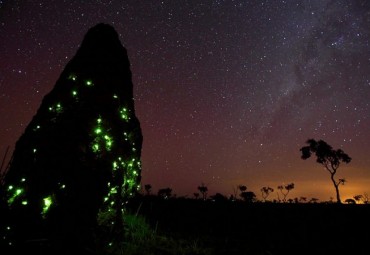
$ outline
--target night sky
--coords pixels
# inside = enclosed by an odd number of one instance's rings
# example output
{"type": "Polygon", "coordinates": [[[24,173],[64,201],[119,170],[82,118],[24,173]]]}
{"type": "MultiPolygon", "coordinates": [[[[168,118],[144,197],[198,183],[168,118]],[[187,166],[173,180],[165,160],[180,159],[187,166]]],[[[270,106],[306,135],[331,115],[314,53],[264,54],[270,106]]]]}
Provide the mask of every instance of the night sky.
{"type": "Polygon", "coordinates": [[[35,114],[44,96],[51,91],[65,66],[74,55],[88,29],[101,22],[113,25],[128,52],[133,78],[136,114],[140,120],[144,139],[142,153],[142,184],[151,184],[154,192],[161,188],[171,187],[176,195],[192,197],[201,183],[207,185],[210,196],[218,192],[230,196],[237,185],[244,184],[260,198],[260,188],[268,185],[276,190],[268,198],[276,199],[277,186],[292,183],[296,185],[287,198],[302,197],[317,198],[325,202],[336,194],[328,172],[312,158],[301,160],[299,150],[309,138],[323,139],[335,149],[342,148],[352,159],[351,163],[340,166],[336,177],[347,179],[346,185],[340,187],[342,200],[370,191],[370,0],[318,0],[284,1],[276,0],[234,1],[230,0],[104,1],[72,1],[56,0],[42,1],[0,0],[0,154],[2,159],[8,145],[13,151],[15,143],[35,114]]]}

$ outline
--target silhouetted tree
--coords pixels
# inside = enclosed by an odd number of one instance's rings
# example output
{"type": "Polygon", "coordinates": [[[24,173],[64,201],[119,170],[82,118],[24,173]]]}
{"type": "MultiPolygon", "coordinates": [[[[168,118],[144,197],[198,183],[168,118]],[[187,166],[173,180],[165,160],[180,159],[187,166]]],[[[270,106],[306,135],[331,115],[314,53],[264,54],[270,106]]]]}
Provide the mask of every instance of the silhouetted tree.
{"type": "Polygon", "coordinates": [[[249,203],[257,201],[256,200],[256,194],[255,196],[254,192],[250,191],[245,191],[240,194],[240,195],[243,199],[244,201],[249,203]]]}
{"type": "Polygon", "coordinates": [[[317,198],[312,198],[307,202],[310,203],[316,203],[320,200],[317,198]]]}
{"type": "Polygon", "coordinates": [[[286,186],[281,185],[276,188],[281,192],[281,193],[283,196],[283,202],[286,202],[286,198],[291,190],[294,189],[294,183],[292,183],[285,185],[286,186]]]}
{"type": "Polygon", "coordinates": [[[228,200],[226,196],[225,196],[220,193],[216,193],[215,195],[211,196],[211,199],[214,201],[219,202],[223,202],[228,200]]]}
{"type": "Polygon", "coordinates": [[[307,200],[307,198],[306,197],[302,197],[302,195],[299,199],[299,202],[306,202],[307,200]]]}
{"type": "Polygon", "coordinates": [[[364,204],[368,204],[369,202],[369,197],[368,193],[365,192],[363,195],[362,200],[364,204]]]}
{"type": "Polygon", "coordinates": [[[246,191],[247,189],[248,188],[244,185],[238,185],[238,189],[239,189],[241,193],[246,191]]]}
{"type": "Polygon", "coordinates": [[[271,193],[275,190],[273,188],[269,187],[262,187],[261,189],[262,197],[265,201],[266,201],[266,200],[270,193],[271,193]]]}
{"type": "Polygon", "coordinates": [[[350,198],[349,198],[345,200],[345,203],[350,204],[356,204],[356,201],[354,199],[350,198]]]}
{"type": "Polygon", "coordinates": [[[198,189],[202,195],[204,201],[205,199],[206,201],[208,189],[204,184],[203,182],[199,187],[198,185],[198,189]]]}
{"type": "MultiPolygon", "coordinates": [[[[240,191],[239,195],[243,200],[244,198],[242,194],[245,192],[246,192],[247,188],[245,185],[238,185],[238,190],[240,191]]],[[[245,194],[244,195],[245,197],[245,194]]]]}
{"type": "Polygon", "coordinates": [[[147,195],[149,196],[151,192],[152,186],[150,184],[146,184],[144,187],[147,195]]]}
{"type": "Polygon", "coordinates": [[[233,195],[232,196],[234,200],[237,199],[237,198],[239,187],[237,184],[236,186],[231,187],[233,188],[233,195]]]}
{"type": "Polygon", "coordinates": [[[164,189],[159,189],[158,192],[158,196],[166,199],[170,198],[172,194],[172,189],[170,188],[162,188],[164,189]]]}
{"type": "Polygon", "coordinates": [[[353,198],[356,200],[354,201],[365,203],[363,204],[368,204],[369,198],[368,194],[366,193],[362,194],[364,195],[355,195],[353,198]]]}
{"type": "Polygon", "coordinates": [[[330,174],[331,179],[336,191],[337,203],[341,203],[340,195],[339,190],[339,185],[344,185],[346,179],[339,179],[337,182],[335,179],[335,175],[339,167],[342,162],[347,164],[351,162],[351,157],[348,156],[343,150],[339,149],[335,150],[328,144],[322,140],[317,141],[313,139],[310,139],[306,142],[309,146],[305,146],[300,149],[301,153],[302,153],[301,158],[305,160],[306,159],[310,158],[313,153],[316,157],[316,162],[324,166],[325,168],[330,174]]]}

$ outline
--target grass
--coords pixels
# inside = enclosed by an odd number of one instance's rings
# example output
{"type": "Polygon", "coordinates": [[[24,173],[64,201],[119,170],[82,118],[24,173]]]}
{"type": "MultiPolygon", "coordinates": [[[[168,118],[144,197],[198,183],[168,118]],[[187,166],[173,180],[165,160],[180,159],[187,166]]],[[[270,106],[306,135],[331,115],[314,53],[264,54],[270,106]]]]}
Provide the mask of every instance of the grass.
{"type": "Polygon", "coordinates": [[[127,255],[202,255],[212,254],[210,250],[202,247],[199,240],[183,239],[176,238],[157,233],[157,229],[151,227],[143,216],[135,214],[126,214],[124,218],[125,226],[125,237],[120,249],[114,254],[127,255]]]}

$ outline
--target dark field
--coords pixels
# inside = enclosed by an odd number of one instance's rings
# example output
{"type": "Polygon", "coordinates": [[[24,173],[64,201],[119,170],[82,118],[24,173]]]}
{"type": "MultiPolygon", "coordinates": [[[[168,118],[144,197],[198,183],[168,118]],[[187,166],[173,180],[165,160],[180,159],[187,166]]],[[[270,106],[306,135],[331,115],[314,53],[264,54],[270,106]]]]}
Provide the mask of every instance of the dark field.
{"type": "Polygon", "coordinates": [[[144,216],[158,235],[170,236],[176,240],[187,240],[197,247],[204,248],[204,252],[198,254],[244,254],[248,255],[263,254],[339,254],[370,255],[370,205],[320,204],[254,203],[249,204],[239,201],[206,201],[191,199],[170,199],[166,200],[155,197],[144,197],[131,203],[132,211],[138,210],[139,214],[144,216]]]}
{"type": "MultiPolygon", "coordinates": [[[[14,254],[63,255],[179,255],[284,255],[290,254],[337,255],[343,254],[358,255],[370,255],[370,205],[342,204],[329,204],[319,203],[315,204],[303,203],[292,204],[286,203],[249,203],[238,201],[222,200],[218,201],[177,198],[164,199],[157,196],[141,196],[128,204],[128,212],[125,217],[126,235],[112,250],[100,247],[91,248],[83,247],[66,251],[54,246],[46,240],[35,240],[24,248],[7,250],[1,248],[0,255],[14,254]]],[[[95,240],[105,239],[106,235],[103,231],[95,240]]],[[[65,242],[62,246],[74,247],[65,242]]]]}

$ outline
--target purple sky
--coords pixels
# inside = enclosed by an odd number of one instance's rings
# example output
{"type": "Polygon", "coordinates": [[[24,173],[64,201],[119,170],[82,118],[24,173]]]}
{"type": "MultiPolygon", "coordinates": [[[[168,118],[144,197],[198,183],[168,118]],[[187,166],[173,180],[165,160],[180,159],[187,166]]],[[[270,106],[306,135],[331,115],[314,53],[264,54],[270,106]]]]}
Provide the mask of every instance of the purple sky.
{"type": "Polygon", "coordinates": [[[277,186],[294,182],[295,186],[288,197],[315,197],[323,201],[336,196],[328,174],[314,159],[301,160],[299,150],[308,138],[323,139],[335,149],[340,148],[353,158],[350,164],[340,166],[337,176],[348,181],[341,189],[343,199],[370,191],[370,44],[370,3],[366,1],[325,0],[295,1],[231,1],[187,1],[87,1],[24,1],[0,1],[0,152],[2,157],[7,147],[11,150],[40,105],[43,97],[50,92],[64,67],[76,52],[87,30],[98,23],[104,22],[114,26],[128,52],[133,76],[136,112],[141,123],[144,139],[142,151],[142,184],[151,183],[154,193],[160,188],[171,187],[174,194],[192,196],[202,182],[207,184],[210,196],[218,192],[229,196],[237,185],[244,184],[260,198],[260,190],[264,185],[276,189],[270,198],[277,198],[277,186]]]}

